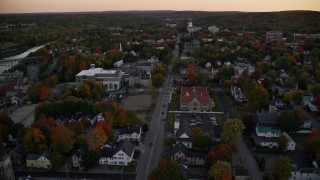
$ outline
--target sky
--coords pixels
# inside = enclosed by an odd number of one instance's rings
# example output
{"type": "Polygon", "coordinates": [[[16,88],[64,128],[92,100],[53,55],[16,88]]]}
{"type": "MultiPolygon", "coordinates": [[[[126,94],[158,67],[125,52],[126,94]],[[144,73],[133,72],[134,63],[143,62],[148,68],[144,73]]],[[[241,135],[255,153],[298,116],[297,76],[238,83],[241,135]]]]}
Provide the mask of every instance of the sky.
{"type": "Polygon", "coordinates": [[[179,11],[184,10],[207,11],[236,11],[259,12],[279,11],[290,10],[309,10],[320,11],[320,0],[0,0],[0,13],[24,13],[47,12],[76,12],[99,11],[112,11],[135,10],[177,10],[179,11]]]}

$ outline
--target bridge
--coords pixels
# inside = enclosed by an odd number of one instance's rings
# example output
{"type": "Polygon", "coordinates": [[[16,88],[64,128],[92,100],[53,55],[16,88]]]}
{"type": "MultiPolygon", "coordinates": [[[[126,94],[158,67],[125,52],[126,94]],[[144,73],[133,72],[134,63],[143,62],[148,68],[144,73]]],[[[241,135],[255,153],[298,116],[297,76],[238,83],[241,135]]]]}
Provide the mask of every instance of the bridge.
{"type": "Polygon", "coordinates": [[[33,57],[20,58],[16,59],[4,59],[0,60],[0,66],[8,67],[12,67],[16,65],[20,62],[22,62],[26,64],[33,63],[38,63],[42,58],[42,56],[37,56],[33,57]]]}

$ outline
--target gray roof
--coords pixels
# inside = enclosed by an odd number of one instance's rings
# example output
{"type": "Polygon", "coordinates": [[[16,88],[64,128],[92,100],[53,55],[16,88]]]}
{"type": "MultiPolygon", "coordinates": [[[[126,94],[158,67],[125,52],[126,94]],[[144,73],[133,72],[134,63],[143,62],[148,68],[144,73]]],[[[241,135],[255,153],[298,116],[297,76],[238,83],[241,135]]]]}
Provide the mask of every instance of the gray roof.
{"type": "Polygon", "coordinates": [[[26,158],[26,160],[36,160],[40,157],[42,156],[39,154],[28,154],[26,158]]]}
{"type": "Polygon", "coordinates": [[[101,156],[104,157],[112,157],[118,152],[121,150],[126,154],[129,156],[131,156],[134,150],[134,148],[135,146],[130,142],[126,140],[124,141],[123,141],[119,144],[117,148],[112,148],[108,147],[102,148],[101,152],[101,156]]]}
{"type": "Polygon", "coordinates": [[[42,155],[44,157],[49,160],[51,159],[51,153],[49,151],[45,151],[42,155]]]}
{"type": "Polygon", "coordinates": [[[10,151],[10,153],[16,154],[19,155],[23,155],[24,154],[24,150],[23,145],[19,144],[15,147],[15,148],[10,151]]]}
{"type": "Polygon", "coordinates": [[[185,120],[181,120],[180,123],[179,129],[177,130],[176,135],[176,139],[179,139],[181,135],[185,134],[184,133],[188,135],[190,137],[191,137],[191,133],[192,133],[190,128],[188,124],[187,124],[185,120]]]}
{"type": "Polygon", "coordinates": [[[131,126],[123,129],[121,129],[118,131],[118,135],[131,134],[135,133],[140,134],[141,128],[140,126],[131,126]]]}
{"type": "Polygon", "coordinates": [[[272,112],[270,113],[260,113],[253,115],[254,120],[261,125],[262,124],[276,124],[278,123],[278,119],[279,115],[277,112],[272,112]]]}
{"type": "Polygon", "coordinates": [[[190,149],[189,149],[184,145],[181,143],[177,143],[174,147],[169,150],[164,151],[164,156],[170,157],[177,153],[178,152],[182,152],[185,156],[186,157],[203,158],[206,156],[206,153],[201,151],[197,151],[190,149]]]}
{"type": "Polygon", "coordinates": [[[129,156],[131,156],[134,150],[134,146],[135,147],[131,142],[127,141],[123,141],[118,147],[116,152],[119,152],[117,151],[121,150],[129,156]]]}

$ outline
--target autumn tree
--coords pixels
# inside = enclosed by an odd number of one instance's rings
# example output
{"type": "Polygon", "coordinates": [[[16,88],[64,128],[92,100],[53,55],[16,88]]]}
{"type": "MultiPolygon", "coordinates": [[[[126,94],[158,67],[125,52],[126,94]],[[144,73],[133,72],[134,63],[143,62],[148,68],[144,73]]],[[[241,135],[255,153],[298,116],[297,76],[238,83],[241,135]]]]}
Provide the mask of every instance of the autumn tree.
{"type": "Polygon", "coordinates": [[[205,150],[209,147],[211,143],[210,139],[206,136],[205,135],[203,131],[200,127],[195,127],[197,128],[193,128],[192,131],[191,137],[192,143],[194,148],[198,149],[205,150]]]}
{"type": "Polygon", "coordinates": [[[58,126],[53,130],[51,137],[52,141],[52,142],[51,146],[53,150],[53,151],[58,152],[62,154],[69,152],[72,149],[74,141],[73,134],[73,132],[64,126],[60,126],[62,125],[58,126]]]}
{"type": "Polygon", "coordinates": [[[214,156],[215,161],[219,161],[218,160],[231,162],[232,158],[232,147],[228,144],[221,144],[219,145],[215,148],[213,152],[214,152],[213,158],[214,156]]]}
{"type": "Polygon", "coordinates": [[[222,141],[231,145],[235,145],[233,144],[241,137],[242,133],[242,132],[245,128],[244,124],[243,123],[240,119],[227,119],[224,124],[223,131],[221,135],[221,137],[222,141]]]}
{"type": "Polygon", "coordinates": [[[151,180],[165,180],[169,179],[182,180],[186,180],[187,178],[181,171],[181,170],[179,166],[176,161],[169,159],[161,159],[156,168],[152,170],[151,174],[150,174],[148,179],[151,180]]]}
{"type": "Polygon", "coordinates": [[[219,160],[210,168],[209,172],[209,176],[215,178],[213,179],[221,180],[219,179],[223,180],[221,179],[227,180],[231,180],[232,178],[232,173],[231,166],[230,162],[225,161],[221,161],[219,160]]]}
{"type": "Polygon", "coordinates": [[[47,86],[40,84],[34,84],[29,87],[27,92],[29,100],[33,103],[37,103],[37,102],[46,100],[48,98],[49,94],[49,90],[47,86]]]}
{"type": "Polygon", "coordinates": [[[46,149],[47,151],[46,139],[45,137],[40,130],[35,128],[30,127],[26,129],[25,137],[24,135],[22,142],[24,146],[24,151],[27,153],[43,153],[46,149]]]}
{"type": "Polygon", "coordinates": [[[83,124],[79,121],[73,121],[67,125],[67,128],[70,129],[73,133],[75,137],[79,136],[79,135],[83,134],[83,130],[84,130],[83,124]]]}
{"type": "Polygon", "coordinates": [[[40,92],[40,98],[39,96],[40,101],[43,101],[47,99],[49,95],[49,90],[47,86],[42,86],[42,88],[41,86],[39,90],[40,92]]]}
{"type": "Polygon", "coordinates": [[[282,156],[279,156],[275,162],[275,175],[276,179],[282,180],[286,180],[290,178],[291,176],[291,174],[292,166],[291,166],[289,158],[286,157],[281,155],[282,156]]]}
{"type": "Polygon", "coordinates": [[[305,139],[304,145],[304,149],[307,155],[309,155],[311,159],[315,160],[320,161],[320,134],[317,129],[313,129],[311,134],[305,139]]]}
{"type": "Polygon", "coordinates": [[[88,145],[90,151],[94,151],[98,150],[101,146],[107,142],[108,138],[105,133],[103,129],[100,127],[95,127],[97,128],[90,129],[86,136],[86,141],[88,145]]]}
{"type": "Polygon", "coordinates": [[[152,85],[156,87],[159,87],[163,85],[164,81],[164,76],[161,74],[155,74],[153,75],[152,76],[152,85]]]}

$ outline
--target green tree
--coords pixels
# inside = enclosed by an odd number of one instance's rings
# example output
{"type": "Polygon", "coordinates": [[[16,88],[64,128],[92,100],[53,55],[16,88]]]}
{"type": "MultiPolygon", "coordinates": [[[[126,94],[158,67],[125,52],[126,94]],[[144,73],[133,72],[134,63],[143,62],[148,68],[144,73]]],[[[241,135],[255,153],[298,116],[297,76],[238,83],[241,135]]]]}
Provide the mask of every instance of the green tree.
{"type": "Polygon", "coordinates": [[[202,129],[199,127],[195,127],[197,128],[193,128],[192,131],[191,137],[192,143],[194,148],[204,150],[209,147],[211,143],[210,138],[209,138],[204,134],[202,129]]]}
{"type": "Polygon", "coordinates": [[[156,168],[152,170],[151,174],[150,174],[148,179],[151,180],[169,180],[167,179],[174,180],[186,180],[187,178],[181,171],[181,170],[179,166],[176,161],[169,159],[161,159],[156,168]]]}
{"type": "Polygon", "coordinates": [[[242,133],[242,132],[245,128],[244,124],[243,123],[240,119],[227,119],[224,124],[223,131],[221,135],[221,137],[222,141],[228,144],[232,145],[241,137],[242,133]]]}
{"type": "MultiPolygon", "coordinates": [[[[220,180],[225,178],[222,178],[228,174],[230,178],[230,180],[231,180],[232,173],[231,166],[230,162],[224,161],[218,161],[210,168],[209,172],[209,176],[214,178],[216,180],[220,180]]],[[[228,177],[227,179],[229,179],[228,177]]]]}
{"type": "Polygon", "coordinates": [[[255,111],[256,110],[267,109],[267,108],[269,101],[269,96],[268,92],[263,86],[259,85],[255,85],[253,89],[252,89],[247,97],[248,101],[248,105],[250,108],[251,109],[255,111]]]}
{"type": "Polygon", "coordinates": [[[289,158],[286,157],[281,155],[282,156],[279,156],[275,162],[275,177],[280,180],[286,180],[290,178],[291,176],[291,174],[292,166],[291,166],[289,158]]]}
{"type": "Polygon", "coordinates": [[[295,132],[299,130],[302,123],[299,118],[297,111],[293,110],[289,110],[287,111],[283,111],[279,117],[279,127],[280,127],[282,131],[289,132],[295,132]]]}
{"type": "Polygon", "coordinates": [[[152,85],[156,87],[159,87],[163,85],[164,81],[164,76],[161,74],[156,74],[152,76],[152,85]]]}
{"type": "Polygon", "coordinates": [[[278,140],[278,150],[282,152],[283,151],[285,151],[287,146],[288,140],[284,135],[280,135],[279,139],[278,140]]]}

